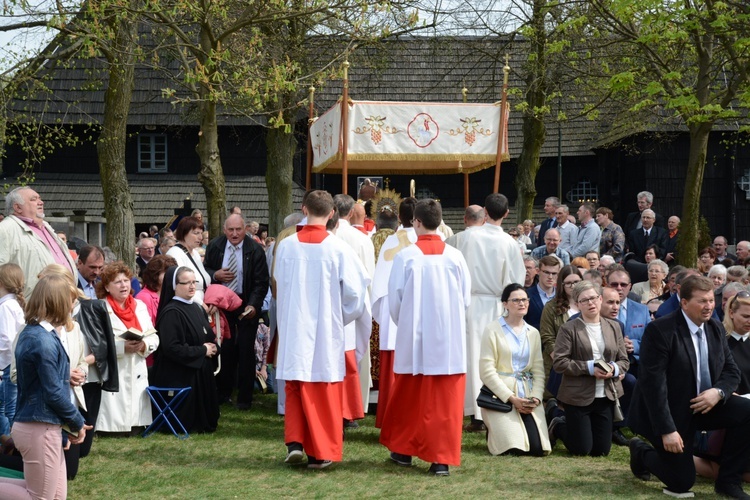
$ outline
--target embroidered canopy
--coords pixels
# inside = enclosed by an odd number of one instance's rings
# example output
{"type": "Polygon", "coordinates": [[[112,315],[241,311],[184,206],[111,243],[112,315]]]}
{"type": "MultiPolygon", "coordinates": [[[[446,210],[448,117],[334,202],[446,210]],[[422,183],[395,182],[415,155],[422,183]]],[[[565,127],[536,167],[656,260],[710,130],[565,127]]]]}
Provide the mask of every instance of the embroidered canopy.
{"type": "MultiPolygon", "coordinates": [[[[349,101],[346,152],[342,132],[344,120],[340,101],[315,121],[310,127],[310,138],[313,155],[312,171],[316,173],[342,173],[345,154],[349,173],[383,174],[439,174],[472,173],[496,165],[498,158],[498,144],[500,124],[500,104],[349,101]]],[[[509,161],[507,133],[507,105],[506,108],[500,161],[509,161]]]]}

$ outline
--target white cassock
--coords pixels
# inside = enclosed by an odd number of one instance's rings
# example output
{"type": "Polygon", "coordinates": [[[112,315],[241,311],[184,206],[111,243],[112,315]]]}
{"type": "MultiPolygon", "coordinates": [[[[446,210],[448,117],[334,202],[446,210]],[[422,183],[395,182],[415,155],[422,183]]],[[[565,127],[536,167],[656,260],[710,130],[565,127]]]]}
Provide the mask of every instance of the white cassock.
{"type": "Polygon", "coordinates": [[[466,373],[466,330],[465,311],[471,300],[471,278],[464,257],[455,249],[446,245],[443,254],[426,256],[418,246],[412,245],[398,252],[394,260],[388,286],[388,300],[391,317],[398,326],[395,342],[394,373],[413,375],[450,375],[466,373]]]}
{"type": "Polygon", "coordinates": [[[345,374],[345,343],[344,326],[360,317],[365,309],[365,301],[370,280],[354,252],[346,243],[333,236],[329,236],[319,243],[302,243],[296,234],[286,238],[279,244],[276,257],[275,276],[277,287],[277,316],[279,336],[277,378],[284,380],[294,380],[308,382],[342,382],[345,374]]]}
{"type": "Polygon", "coordinates": [[[396,341],[396,324],[391,320],[388,298],[388,284],[395,257],[400,251],[417,241],[417,236],[414,228],[404,228],[398,230],[395,234],[388,236],[381,247],[375,270],[372,287],[372,315],[379,325],[379,344],[380,350],[394,350],[396,341]]]}
{"type": "Polygon", "coordinates": [[[465,243],[466,239],[470,237],[471,233],[483,226],[480,225],[478,226],[471,226],[467,227],[462,231],[453,235],[445,240],[445,243],[454,247],[460,250],[465,243]]]}
{"type": "MultiPolygon", "coordinates": [[[[148,386],[148,372],[145,358],[156,350],[159,345],[159,336],[154,333],[143,338],[147,348],[145,353],[124,353],[125,342],[119,335],[127,330],[124,324],[114,313],[108,302],[107,308],[115,340],[117,355],[117,369],[119,380],[119,392],[102,391],[100,410],[97,419],[96,430],[104,432],[130,432],[132,427],[147,426],[152,423],[152,413],[150,400],[146,390],[148,386]]],[[[154,328],[151,319],[145,304],[136,298],[136,316],[141,327],[141,332],[154,328]]]]}
{"type": "Polygon", "coordinates": [[[467,236],[457,241],[457,248],[465,258],[471,277],[472,288],[471,293],[471,304],[467,311],[467,370],[464,415],[475,415],[478,419],[481,413],[475,402],[482,384],[479,374],[479,365],[481,338],[486,327],[501,316],[503,311],[501,300],[502,291],[508,284],[517,283],[523,285],[525,278],[525,269],[522,256],[516,241],[499,226],[484,224],[475,230],[471,230],[467,236]]]}
{"type": "MultiPolygon", "coordinates": [[[[346,351],[355,349],[359,372],[360,386],[364,411],[367,413],[369,402],[370,389],[372,385],[369,342],[372,331],[372,317],[369,294],[366,301],[366,309],[359,318],[345,328],[346,351]]],[[[355,252],[363,265],[368,276],[372,282],[375,269],[374,247],[371,238],[358,229],[354,228],[348,221],[340,219],[335,234],[349,245],[355,252]]]]}

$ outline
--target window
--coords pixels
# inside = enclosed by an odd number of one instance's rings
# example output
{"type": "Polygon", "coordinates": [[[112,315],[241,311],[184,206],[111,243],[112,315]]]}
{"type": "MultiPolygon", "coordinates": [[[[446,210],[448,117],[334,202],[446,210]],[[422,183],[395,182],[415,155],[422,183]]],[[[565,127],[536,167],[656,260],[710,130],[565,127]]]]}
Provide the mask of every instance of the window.
{"type": "Polygon", "coordinates": [[[167,139],[166,135],[160,134],[140,134],[138,140],[138,169],[139,173],[167,172],[167,139]]]}

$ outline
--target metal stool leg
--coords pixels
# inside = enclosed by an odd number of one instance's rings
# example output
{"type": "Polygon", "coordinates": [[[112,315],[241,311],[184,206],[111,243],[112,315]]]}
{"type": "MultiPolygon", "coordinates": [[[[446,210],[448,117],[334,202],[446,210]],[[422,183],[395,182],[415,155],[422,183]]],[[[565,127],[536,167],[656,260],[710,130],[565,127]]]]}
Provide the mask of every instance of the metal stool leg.
{"type": "Polygon", "coordinates": [[[152,422],[142,435],[143,437],[147,437],[160,429],[165,423],[174,435],[180,439],[187,439],[189,434],[175,412],[186,398],[192,387],[180,388],[163,388],[148,386],[147,392],[152,402],[159,412],[152,422]],[[175,393],[169,402],[164,396],[168,396],[170,392],[175,393]],[[175,422],[174,427],[170,421],[171,418],[175,422]],[[179,429],[175,429],[176,425],[179,429]]]}

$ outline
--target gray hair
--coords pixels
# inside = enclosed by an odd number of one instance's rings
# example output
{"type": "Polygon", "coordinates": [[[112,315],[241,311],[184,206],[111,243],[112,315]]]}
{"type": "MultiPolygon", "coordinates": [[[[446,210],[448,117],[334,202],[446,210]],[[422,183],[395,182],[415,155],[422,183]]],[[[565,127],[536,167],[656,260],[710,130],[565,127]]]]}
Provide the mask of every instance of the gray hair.
{"type": "Polygon", "coordinates": [[[16,204],[24,205],[24,201],[23,196],[19,193],[24,190],[31,189],[29,186],[21,186],[15,188],[6,195],[6,215],[10,216],[14,214],[13,206],[16,204]]]}
{"type": "Polygon", "coordinates": [[[744,266],[738,265],[728,267],[727,271],[727,275],[731,276],[734,278],[743,280],[748,277],[748,270],[744,266]]]}
{"type": "Polygon", "coordinates": [[[560,200],[556,197],[550,197],[545,199],[545,202],[549,202],[553,204],[556,208],[560,206],[560,200]]]}
{"type": "Polygon", "coordinates": [[[298,225],[304,218],[303,214],[299,212],[294,212],[284,218],[283,224],[285,228],[298,225]]]}
{"type": "Polygon", "coordinates": [[[649,270],[653,267],[657,267],[656,266],[660,267],[662,271],[666,274],[669,272],[669,268],[667,264],[663,261],[659,259],[654,259],[648,264],[647,269],[648,270],[649,270]]]}
{"type": "Polygon", "coordinates": [[[728,292],[733,292],[738,293],[742,291],[748,291],[748,287],[739,282],[732,282],[725,285],[722,292],[722,296],[728,292]]]}
{"type": "Polygon", "coordinates": [[[539,267],[538,262],[533,256],[529,255],[524,255],[523,257],[523,261],[526,262],[533,262],[536,268],[538,268],[539,267]]]}
{"type": "Polygon", "coordinates": [[[575,302],[578,302],[580,296],[584,291],[592,289],[595,290],[600,297],[602,293],[602,289],[600,285],[591,281],[584,280],[575,284],[572,295],[575,302]]]}
{"type": "Polygon", "coordinates": [[[615,259],[610,255],[604,255],[600,257],[600,263],[605,267],[612,264],[615,264],[615,259]]]}
{"type": "Polygon", "coordinates": [[[647,201],[646,202],[650,204],[653,203],[653,194],[647,191],[642,191],[637,194],[637,200],[639,200],[643,198],[647,201]]]}
{"type": "Polygon", "coordinates": [[[137,244],[137,248],[141,249],[143,245],[144,242],[150,242],[154,244],[154,246],[157,246],[157,240],[154,238],[149,237],[145,237],[140,239],[137,244]]]}
{"type": "Polygon", "coordinates": [[[346,194],[338,194],[333,197],[334,204],[337,209],[340,218],[345,218],[349,215],[355,203],[355,201],[350,195],[346,194]]]}
{"type": "Polygon", "coordinates": [[[650,215],[655,218],[655,214],[656,215],[654,211],[650,209],[646,209],[641,212],[641,213],[642,218],[644,215],[650,215]]]}
{"type": "Polygon", "coordinates": [[[557,207],[563,209],[566,214],[569,214],[570,212],[569,207],[566,205],[562,204],[557,207]]]}
{"type": "Polygon", "coordinates": [[[709,278],[713,276],[714,275],[723,276],[721,277],[726,278],[727,272],[727,268],[721,264],[717,264],[712,266],[709,270],[708,275],[709,278]]]}
{"type": "Polygon", "coordinates": [[[475,222],[483,221],[485,217],[485,212],[483,207],[471,205],[465,209],[465,216],[467,220],[475,222]]]}
{"type": "Polygon", "coordinates": [[[235,217],[239,217],[241,221],[243,229],[244,228],[245,228],[247,224],[244,218],[241,214],[231,213],[225,218],[223,225],[223,229],[227,227],[227,222],[230,218],[235,217]]]}

